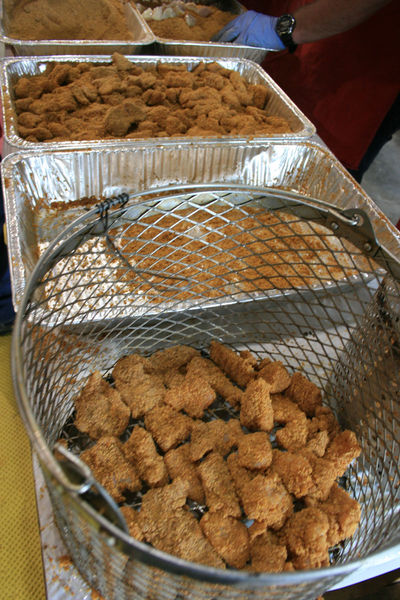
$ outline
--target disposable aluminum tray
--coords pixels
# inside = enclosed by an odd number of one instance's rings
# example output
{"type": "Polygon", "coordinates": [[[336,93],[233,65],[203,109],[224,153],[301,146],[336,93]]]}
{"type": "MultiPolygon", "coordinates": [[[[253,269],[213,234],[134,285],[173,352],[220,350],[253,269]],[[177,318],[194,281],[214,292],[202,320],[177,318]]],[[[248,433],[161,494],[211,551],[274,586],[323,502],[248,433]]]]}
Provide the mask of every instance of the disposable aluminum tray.
{"type": "Polygon", "coordinates": [[[21,56],[33,56],[75,54],[89,55],[108,54],[115,52],[134,55],[146,52],[149,53],[149,48],[155,44],[155,37],[146,23],[141,17],[137,10],[128,4],[124,4],[124,9],[126,14],[127,26],[133,36],[132,40],[55,40],[24,40],[12,38],[7,35],[7,14],[3,1],[1,1],[0,41],[5,44],[6,48],[11,49],[14,55],[21,56]]]}
{"type": "Polygon", "coordinates": [[[296,191],[307,197],[327,202],[343,210],[356,207],[365,211],[370,218],[377,240],[394,255],[398,254],[399,233],[335,158],[325,147],[313,141],[282,141],[257,146],[239,142],[227,144],[222,143],[163,146],[138,145],[127,147],[57,152],[44,149],[36,152],[14,152],[2,161],[2,177],[13,299],[15,307],[19,305],[28,278],[41,254],[51,240],[76,218],[101,200],[123,192],[134,193],[172,185],[219,183],[240,183],[257,187],[266,186],[279,190],[296,191]]]}
{"type": "MultiPolygon", "coordinates": [[[[104,56],[83,57],[79,56],[12,58],[4,59],[0,72],[3,107],[4,139],[4,155],[16,149],[36,150],[41,147],[47,150],[94,148],[105,145],[109,148],[124,145],[143,144],[143,140],[108,140],[34,143],[25,140],[18,135],[15,116],[13,86],[20,77],[33,75],[41,73],[50,62],[69,62],[75,64],[80,62],[101,63],[110,63],[112,58],[108,55],[104,56]]],[[[292,132],[266,136],[225,136],[218,138],[187,137],[159,138],[148,139],[145,144],[151,147],[155,146],[182,143],[189,144],[206,144],[210,142],[240,140],[244,143],[252,145],[268,142],[272,139],[277,140],[310,138],[315,132],[314,126],[262,68],[253,62],[246,59],[232,59],[224,58],[217,61],[221,66],[237,72],[251,84],[262,84],[268,87],[271,92],[268,107],[269,115],[283,117],[289,122],[292,132]]],[[[188,69],[192,69],[201,62],[215,62],[215,58],[181,57],[169,57],[140,56],[132,57],[131,61],[143,67],[156,65],[160,60],[164,63],[186,65],[188,69]]]]}
{"type": "MultiPolygon", "coordinates": [[[[197,42],[181,40],[174,40],[160,37],[154,33],[156,44],[156,52],[163,55],[184,56],[215,57],[215,58],[224,57],[232,58],[232,57],[249,59],[257,63],[262,63],[267,54],[273,50],[266,48],[259,48],[231,43],[205,42],[197,42]]],[[[235,0],[220,0],[212,4],[221,10],[230,12],[233,14],[238,15],[245,11],[243,5],[235,0]]],[[[151,21],[148,24],[151,30],[151,21]]]]}

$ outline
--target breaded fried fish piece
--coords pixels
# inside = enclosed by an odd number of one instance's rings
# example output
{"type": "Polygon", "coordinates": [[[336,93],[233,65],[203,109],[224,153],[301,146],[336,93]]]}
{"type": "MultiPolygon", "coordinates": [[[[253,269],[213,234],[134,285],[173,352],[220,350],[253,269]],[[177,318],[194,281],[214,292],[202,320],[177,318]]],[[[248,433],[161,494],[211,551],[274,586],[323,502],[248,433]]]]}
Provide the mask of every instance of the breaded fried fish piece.
{"type": "Polygon", "coordinates": [[[231,419],[227,421],[220,419],[216,419],[208,422],[198,421],[194,422],[191,434],[190,449],[190,454],[192,461],[198,461],[206,454],[211,451],[215,451],[224,456],[228,454],[232,448],[237,447],[240,438],[244,435],[239,422],[237,419],[231,419]]]}
{"type": "Polygon", "coordinates": [[[240,466],[253,470],[260,471],[266,470],[270,465],[272,461],[272,448],[269,436],[266,432],[254,432],[242,436],[238,444],[238,462],[240,466]]]}
{"type": "Polygon", "coordinates": [[[241,398],[243,394],[243,391],[232,383],[221,370],[221,369],[210,360],[196,355],[187,366],[187,371],[188,375],[198,376],[206,380],[213,389],[233,407],[240,405],[241,398]]]}
{"type": "Polygon", "coordinates": [[[113,369],[112,374],[114,381],[117,380],[128,382],[136,378],[136,367],[138,364],[144,367],[145,372],[150,373],[152,369],[148,358],[142,356],[136,353],[132,353],[132,354],[121,357],[116,363],[113,369]]]}
{"type": "Polygon", "coordinates": [[[305,456],[291,452],[274,449],[271,470],[279,475],[288,492],[292,494],[297,498],[301,498],[305,496],[313,490],[315,485],[312,476],[312,466],[305,456]]]}
{"type": "Polygon", "coordinates": [[[248,518],[256,520],[265,523],[265,525],[274,529],[280,529],[293,511],[293,503],[290,495],[283,484],[279,476],[275,473],[270,473],[266,475],[259,474],[250,481],[247,485],[242,487],[240,498],[244,511],[248,518]]]}
{"type": "Polygon", "coordinates": [[[248,529],[241,521],[229,516],[219,513],[206,512],[200,520],[200,526],[204,534],[218,554],[229,566],[239,569],[243,568],[249,560],[250,553],[248,529]]]}
{"type": "Polygon", "coordinates": [[[306,446],[308,435],[308,422],[305,413],[293,402],[284,396],[278,395],[272,396],[272,404],[273,416],[275,423],[284,426],[276,431],[276,440],[279,445],[288,450],[295,451],[306,446]]]}
{"type": "Polygon", "coordinates": [[[289,387],[286,392],[289,398],[293,400],[299,407],[303,411],[310,417],[314,416],[316,408],[322,405],[322,395],[320,389],[311,381],[299,372],[293,374],[289,387]]]}
{"type": "Polygon", "coordinates": [[[149,360],[153,369],[156,371],[165,371],[173,369],[178,369],[186,365],[193,357],[200,356],[199,351],[194,348],[184,345],[176,345],[155,352],[150,356],[149,360]]]}
{"type": "Polygon", "coordinates": [[[257,474],[240,465],[238,459],[238,453],[234,452],[227,457],[226,461],[230,475],[232,479],[236,493],[240,500],[242,495],[243,491],[251,480],[257,474]]]}
{"type": "Polygon", "coordinates": [[[216,398],[216,394],[214,390],[204,378],[188,374],[178,382],[176,377],[171,386],[166,392],[164,398],[164,402],[177,410],[183,410],[191,417],[196,418],[200,418],[204,415],[204,411],[213,403],[216,398]]]}
{"type": "Polygon", "coordinates": [[[329,546],[328,539],[329,521],[327,515],[321,510],[315,507],[309,507],[301,510],[295,513],[289,518],[282,531],[282,538],[286,543],[289,558],[296,569],[310,569],[329,566],[329,556],[328,552],[329,546]]]}
{"type": "Polygon", "coordinates": [[[151,434],[161,449],[165,452],[177,446],[188,438],[192,429],[194,422],[191,418],[175,410],[171,407],[167,405],[156,406],[146,413],[144,419],[145,427],[151,434]]]}
{"type": "Polygon", "coordinates": [[[139,512],[132,507],[126,505],[119,508],[125,520],[129,530],[130,535],[139,541],[144,541],[144,536],[139,523],[139,512]]]}
{"type": "Polygon", "coordinates": [[[257,536],[252,540],[250,545],[251,561],[250,571],[262,573],[273,572],[282,572],[284,569],[287,556],[287,552],[286,547],[272,531],[266,531],[257,536]]]}
{"type": "Polygon", "coordinates": [[[234,486],[227,464],[221,455],[216,452],[212,452],[198,465],[198,470],[206,497],[206,503],[210,512],[219,512],[224,515],[238,518],[241,517],[241,510],[234,486]]]}
{"type": "Polygon", "coordinates": [[[266,382],[270,384],[270,394],[281,393],[289,387],[291,380],[291,376],[281,361],[274,361],[264,365],[258,372],[258,376],[263,378],[266,382]]]}
{"type": "Polygon", "coordinates": [[[162,376],[154,373],[146,373],[143,364],[138,363],[131,369],[131,378],[127,381],[119,379],[115,379],[115,385],[125,403],[131,408],[132,417],[136,419],[144,416],[148,411],[162,403],[166,389],[164,385],[162,376]]]}
{"type": "Polygon", "coordinates": [[[151,434],[142,427],[138,425],[133,428],[130,438],[123,444],[123,450],[126,457],[135,467],[141,479],[147,483],[151,487],[157,487],[165,485],[169,480],[167,469],[162,456],[158,453],[151,434]]]}
{"type": "Polygon", "coordinates": [[[347,468],[353,460],[359,456],[361,452],[361,447],[354,432],[350,430],[344,430],[335,436],[328,446],[324,456],[325,459],[331,461],[334,465],[337,473],[337,477],[342,476],[347,468]]]}
{"type": "Polygon", "coordinates": [[[190,455],[190,449],[189,444],[182,444],[182,445],[168,451],[164,456],[164,461],[168,471],[169,475],[172,480],[181,477],[188,482],[189,486],[188,485],[187,497],[200,504],[204,504],[205,498],[203,487],[195,463],[192,462],[190,455]]]}
{"type": "Polygon", "coordinates": [[[184,508],[188,487],[186,482],[179,478],[168,485],[161,488],[154,488],[145,493],[142,500],[142,505],[139,514],[139,522],[144,535],[147,542],[151,543],[154,547],[184,559],[215,567],[224,568],[225,564],[219,557],[211,545],[204,536],[198,522],[194,516],[184,508]]]}
{"type": "Polygon", "coordinates": [[[339,487],[337,483],[334,483],[331,489],[328,497],[326,501],[315,505],[328,516],[329,524],[329,529],[327,534],[329,546],[334,546],[346,538],[351,537],[355,532],[359,524],[361,513],[361,508],[359,503],[354,499],[343,489],[339,487]]]}
{"type": "Polygon", "coordinates": [[[133,466],[126,458],[123,451],[123,444],[118,438],[111,436],[106,436],[99,439],[94,446],[84,451],[80,456],[81,460],[85,462],[91,470],[94,476],[112,497],[117,502],[121,502],[125,500],[125,496],[124,492],[128,491],[135,492],[141,489],[141,481],[137,472],[133,466]]]}
{"type": "Polygon", "coordinates": [[[274,425],[273,414],[270,392],[270,384],[266,382],[262,377],[254,380],[250,381],[245,390],[242,397],[240,415],[240,421],[243,426],[252,431],[256,430],[267,431],[271,431],[274,425]]]}
{"type": "Polygon", "coordinates": [[[91,438],[98,439],[103,436],[120,436],[125,430],[128,424],[131,412],[129,408],[123,401],[119,392],[110,385],[101,375],[99,371],[96,371],[90,375],[86,384],[78,396],[74,401],[76,411],[76,415],[74,423],[78,430],[84,433],[88,433],[91,438]]]}
{"type": "Polygon", "coordinates": [[[255,371],[251,360],[242,357],[227,346],[226,346],[215,340],[213,340],[210,345],[209,351],[211,359],[221,368],[226,375],[241,387],[245,387],[255,376],[255,371]]]}

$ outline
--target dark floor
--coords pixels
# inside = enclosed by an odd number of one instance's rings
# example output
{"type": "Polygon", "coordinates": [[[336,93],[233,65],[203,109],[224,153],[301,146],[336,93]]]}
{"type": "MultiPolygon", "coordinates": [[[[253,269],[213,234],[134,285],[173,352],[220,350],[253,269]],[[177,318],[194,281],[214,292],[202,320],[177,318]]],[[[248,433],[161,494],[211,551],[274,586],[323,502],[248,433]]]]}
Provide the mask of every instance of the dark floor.
{"type": "Polygon", "coordinates": [[[400,568],[396,570],[366,581],[361,582],[358,584],[330,592],[324,594],[324,600],[400,600],[400,568]]]}

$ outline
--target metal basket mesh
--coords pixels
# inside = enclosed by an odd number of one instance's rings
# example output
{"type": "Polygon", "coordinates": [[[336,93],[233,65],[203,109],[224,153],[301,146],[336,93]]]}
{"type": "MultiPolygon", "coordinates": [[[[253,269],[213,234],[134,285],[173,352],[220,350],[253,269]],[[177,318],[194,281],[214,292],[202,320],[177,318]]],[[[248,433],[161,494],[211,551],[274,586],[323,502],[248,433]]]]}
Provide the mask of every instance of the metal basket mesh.
{"type": "MultiPolygon", "coordinates": [[[[43,254],[29,282],[16,321],[13,340],[14,383],[21,411],[44,470],[57,523],[74,561],[83,576],[107,599],[149,599],[184,600],[238,598],[312,599],[327,590],[373,552],[394,543],[400,532],[399,300],[398,261],[380,249],[363,218],[352,218],[324,205],[306,201],[296,194],[236,186],[225,188],[202,186],[177,192],[161,190],[138,195],[122,206],[103,203],[69,228],[43,254]],[[342,483],[362,505],[361,524],[353,537],[334,551],[330,568],[306,572],[257,575],[233,571],[225,572],[188,563],[149,548],[99,520],[98,515],[72,488],[67,487],[52,451],[60,435],[68,438],[73,453],[85,448],[89,440],[70,427],[74,398],[89,374],[98,368],[106,377],[120,357],[132,352],[147,354],[175,344],[187,344],[205,352],[214,338],[236,350],[250,350],[256,357],[282,361],[290,370],[300,370],[323,390],[325,404],[333,409],[341,425],[354,430],[363,449],[361,457],[349,468],[342,483]]],[[[225,414],[227,406],[222,404],[208,419],[225,414]]]]}

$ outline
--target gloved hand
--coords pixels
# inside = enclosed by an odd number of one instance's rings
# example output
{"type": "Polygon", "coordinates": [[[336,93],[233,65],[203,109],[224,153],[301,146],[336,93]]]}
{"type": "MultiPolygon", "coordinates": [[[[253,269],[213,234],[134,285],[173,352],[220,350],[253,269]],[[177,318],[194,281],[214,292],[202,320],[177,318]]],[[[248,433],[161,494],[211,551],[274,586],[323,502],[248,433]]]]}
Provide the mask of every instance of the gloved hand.
{"type": "Polygon", "coordinates": [[[211,41],[224,42],[233,42],[237,44],[252,46],[276,50],[282,50],[286,48],[275,31],[275,26],[277,21],[277,17],[270,16],[250,10],[239,16],[230,22],[213,37],[211,41]]]}

